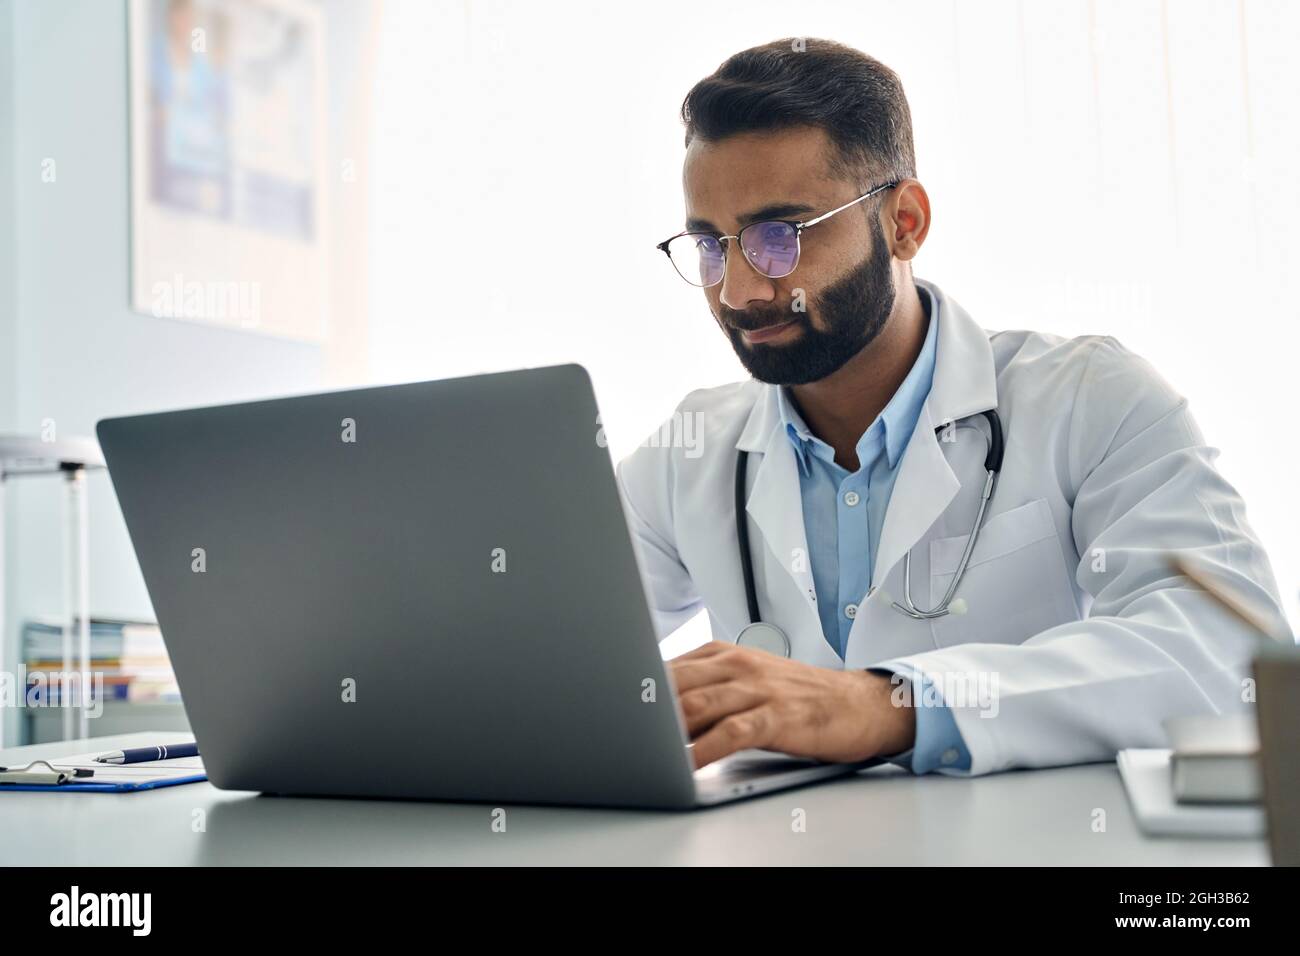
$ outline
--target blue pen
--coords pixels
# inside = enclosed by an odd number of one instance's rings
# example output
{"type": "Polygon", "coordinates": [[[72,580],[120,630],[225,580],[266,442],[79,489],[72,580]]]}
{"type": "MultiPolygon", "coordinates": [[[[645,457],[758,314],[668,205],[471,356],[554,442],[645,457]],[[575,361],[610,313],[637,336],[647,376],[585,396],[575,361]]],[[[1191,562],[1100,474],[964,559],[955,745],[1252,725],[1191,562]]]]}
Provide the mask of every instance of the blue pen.
{"type": "Polygon", "coordinates": [[[183,743],[181,744],[135,748],[112,752],[95,758],[95,762],[114,764],[127,764],[176,758],[200,756],[196,743],[183,743]]]}

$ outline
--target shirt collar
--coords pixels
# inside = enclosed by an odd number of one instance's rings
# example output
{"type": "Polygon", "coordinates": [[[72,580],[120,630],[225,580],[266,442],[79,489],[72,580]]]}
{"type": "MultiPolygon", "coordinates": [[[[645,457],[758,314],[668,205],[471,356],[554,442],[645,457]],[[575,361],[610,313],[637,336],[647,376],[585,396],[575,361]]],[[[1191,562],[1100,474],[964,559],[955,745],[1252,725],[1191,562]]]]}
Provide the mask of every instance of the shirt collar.
{"type": "Polygon", "coordinates": [[[812,443],[821,441],[811,434],[788,394],[786,386],[777,386],[777,397],[780,419],[792,445],[801,474],[805,477],[811,476],[811,467],[810,456],[812,443]]]}
{"type": "MultiPolygon", "coordinates": [[[[929,289],[916,285],[928,318],[926,338],[913,366],[887,405],[860,438],[856,446],[860,463],[875,458],[872,446],[880,441],[880,429],[884,430],[884,447],[891,469],[895,468],[912,435],[925,400],[931,389],[936,361],[938,313],[929,289]]],[[[780,419],[793,446],[801,472],[807,478],[811,472],[810,454],[816,454],[828,461],[833,461],[833,450],[824,442],[811,433],[789,395],[787,387],[781,386],[777,390],[780,419]]]]}

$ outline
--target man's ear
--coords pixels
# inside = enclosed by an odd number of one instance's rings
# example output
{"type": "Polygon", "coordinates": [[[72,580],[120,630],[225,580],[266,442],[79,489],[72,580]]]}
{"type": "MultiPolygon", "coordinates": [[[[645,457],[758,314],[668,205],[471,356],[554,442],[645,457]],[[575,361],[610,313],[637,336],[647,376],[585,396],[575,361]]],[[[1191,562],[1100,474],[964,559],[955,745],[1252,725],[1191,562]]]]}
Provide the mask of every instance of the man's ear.
{"type": "Polygon", "coordinates": [[[895,258],[908,262],[916,256],[924,242],[930,226],[930,206],[928,195],[920,182],[914,179],[904,179],[892,192],[891,201],[887,203],[883,211],[886,221],[884,225],[885,234],[891,237],[892,252],[895,258]]]}

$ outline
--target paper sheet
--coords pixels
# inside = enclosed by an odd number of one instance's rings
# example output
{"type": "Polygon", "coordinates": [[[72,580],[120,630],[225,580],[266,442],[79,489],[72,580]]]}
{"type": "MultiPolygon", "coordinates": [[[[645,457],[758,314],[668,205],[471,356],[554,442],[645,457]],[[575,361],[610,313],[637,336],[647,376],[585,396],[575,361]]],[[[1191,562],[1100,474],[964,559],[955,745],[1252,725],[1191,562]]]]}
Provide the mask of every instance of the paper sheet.
{"type": "Polygon", "coordinates": [[[90,753],[49,759],[48,763],[60,770],[69,770],[77,768],[87,768],[96,771],[92,777],[77,779],[76,783],[114,783],[140,784],[173,778],[191,777],[205,773],[201,757],[187,757],[119,765],[97,763],[94,758],[108,752],[101,750],[90,753]]]}

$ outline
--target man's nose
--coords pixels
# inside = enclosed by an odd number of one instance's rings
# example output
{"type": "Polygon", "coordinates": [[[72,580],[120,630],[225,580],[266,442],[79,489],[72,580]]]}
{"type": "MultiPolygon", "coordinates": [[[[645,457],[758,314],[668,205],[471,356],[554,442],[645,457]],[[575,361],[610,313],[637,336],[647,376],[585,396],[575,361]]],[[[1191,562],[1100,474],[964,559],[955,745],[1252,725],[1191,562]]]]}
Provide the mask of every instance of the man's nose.
{"type": "Polygon", "coordinates": [[[751,303],[774,301],[776,294],[776,287],[772,280],[758,273],[742,254],[737,240],[732,239],[726,245],[727,262],[719,294],[721,303],[734,311],[744,311],[751,303]]]}

